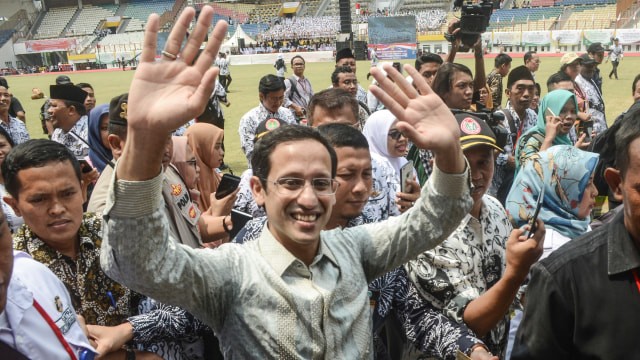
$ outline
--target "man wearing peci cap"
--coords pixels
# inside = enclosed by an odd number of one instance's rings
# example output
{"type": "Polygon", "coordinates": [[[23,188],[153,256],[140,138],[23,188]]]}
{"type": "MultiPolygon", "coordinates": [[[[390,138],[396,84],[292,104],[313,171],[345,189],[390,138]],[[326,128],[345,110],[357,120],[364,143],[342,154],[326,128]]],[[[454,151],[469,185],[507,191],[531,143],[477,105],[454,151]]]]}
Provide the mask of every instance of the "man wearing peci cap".
{"type": "Polygon", "coordinates": [[[409,338],[422,319],[415,315],[431,307],[441,311],[451,319],[468,327],[485,342],[492,353],[502,358],[509,327],[509,311],[520,307],[520,287],[527,275],[530,267],[542,253],[542,240],[538,243],[532,239],[526,239],[521,229],[513,230],[503,207],[497,199],[487,194],[493,175],[495,150],[502,151],[491,128],[482,120],[468,113],[460,113],[455,115],[460,129],[460,143],[469,164],[473,189],[471,193],[474,205],[456,229],[444,242],[405,264],[403,268],[409,280],[409,298],[406,312],[414,316],[404,316],[404,327],[409,338]]]}
{"type": "Polygon", "coordinates": [[[87,97],[87,92],[76,86],[67,84],[65,85],[50,85],[50,95],[49,106],[47,110],[52,125],[54,129],[51,139],[64,145],[77,157],[86,156],[89,150],[87,143],[88,139],[88,119],[84,105],[85,100],[87,97]]]}
{"type": "Polygon", "coordinates": [[[588,56],[595,61],[595,69],[593,77],[593,80],[597,86],[601,94],[602,92],[602,78],[600,74],[600,69],[597,67],[604,61],[604,53],[605,49],[599,41],[590,45],[587,50],[588,56]]]}
{"type": "Polygon", "coordinates": [[[587,53],[580,56],[583,65],[580,68],[580,75],[577,76],[575,80],[576,84],[581,88],[584,93],[587,107],[586,110],[590,116],[594,123],[593,129],[596,133],[600,133],[608,128],[608,126],[606,122],[604,98],[595,78],[597,69],[597,61],[589,56],[587,53]]]}

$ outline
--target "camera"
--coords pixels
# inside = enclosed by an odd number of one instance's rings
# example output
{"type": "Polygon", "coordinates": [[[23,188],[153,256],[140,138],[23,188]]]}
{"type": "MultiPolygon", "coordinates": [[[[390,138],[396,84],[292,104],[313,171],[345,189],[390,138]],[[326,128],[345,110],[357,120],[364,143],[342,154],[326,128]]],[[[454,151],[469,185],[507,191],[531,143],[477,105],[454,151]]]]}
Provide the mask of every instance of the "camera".
{"type": "Polygon", "coordinates": [[[493,132],[496,138],[496,145],[503,149],[507,143],[508,137],[510,136],[510,132],[502,126],[502,124],[505,118],[504,114],[500,112],[493,112],[489,109],[485,108],[481,108],[482,104],[476,103],[478,111],[474,112],[462,110],[450,109],[454,114],[463,113],[467,113],[477,117],[487,123],[493,132]]]}
{"type": "Polygon", "coordinates": [[[470,48],[474,45],[480,35],[485,32],[488,27],[493,8],[493,2],[490,0],[482,0],[478,3],[474,4],[469,1],[465,3],[464,0],[454,0],[454,10],[461,8],[461,16],[459,25],[460,31],[457,35],[460,39],[462,43],[470,48]]]}

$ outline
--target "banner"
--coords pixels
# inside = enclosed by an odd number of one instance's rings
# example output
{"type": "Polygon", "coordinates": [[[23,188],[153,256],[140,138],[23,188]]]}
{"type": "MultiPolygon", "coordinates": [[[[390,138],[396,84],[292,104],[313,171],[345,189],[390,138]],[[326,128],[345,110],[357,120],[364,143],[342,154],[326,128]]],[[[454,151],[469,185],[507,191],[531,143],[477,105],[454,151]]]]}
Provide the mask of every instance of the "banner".
{"type": "Polygon", "coordinates": [[[551,33],[548,31],[526,31],[522,33],[522,42],[521,40],[523,46],[549,46],[551,43],[551,33]]]}
{"type": "Polygon", "coordinates": [[[581,35],[582,31],[578,30],[553,30],[551,33],[551,37],[554,41],[558,43],[558,46],[569,46],[578,45],[581,40],[581,35]]]}
{"type": "Polygon", "coordinates": [[[640,30],[636,29],[617,29],[616,32],[616,37],[618,38],[621,45],[625,45],[640,44],[640,30]]]}
{"type": "Polygon", "coordinates": [[[413,59],[417,58],[416,57],[416,43],[398,43],[394,44],[369,44],[367,48],[374,48],[377,56],[381,60],[413,59]]]}
{"type": "Polygon", "coordinates": [[[493,32],[493,45],[520,45],[521,41],[521,32],[493,32]]]}
{"type": "Polygon", "coordinates": [[[55,39],[33,40],[25,42],[26,53],[39,53],[43,52],[66,51],[75,50],[77,42],[77,38],[59,38],[55,39]]]}
{"type": "Polygon", "coordinates": [[[612,43],[611,39],[613,36],[613,29],[603,29],[599,30],[583,30],[583,42],[585,46],[589,46],[591,44],[596,42],[600,42],[604,46],[610,45],[612,43]]]}
{"type": "Polygon", "coordinates": [[[374,44],[389,44],[412,43],[415,45],[416,41],[416,20],[415,16],[395,16],[391,17],[370,17],[368,21],[368,29],[369,43],[374,44]]]}

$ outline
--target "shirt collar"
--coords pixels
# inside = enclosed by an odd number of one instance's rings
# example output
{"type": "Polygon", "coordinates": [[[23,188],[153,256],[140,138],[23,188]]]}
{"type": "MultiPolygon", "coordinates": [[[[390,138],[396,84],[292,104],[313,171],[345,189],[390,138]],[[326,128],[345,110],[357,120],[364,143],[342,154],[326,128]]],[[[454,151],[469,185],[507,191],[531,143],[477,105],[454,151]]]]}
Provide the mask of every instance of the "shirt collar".
{"type": "MultiPolygon", "coordinates": [[[[287,269],[293,264],[297,262],[303,263],[292,254],[277,240],[275,238],[268,228],[268,221],[266,221],[260,236],[257,241],[259,250],[263,257],[280,277],[282,276],[287,269]]],[[[337,266],[337,261],[329,248],[324,243],[321,236],[318,252],[314,258],[313,264],[318,263],[323,257],[327,257],[331,261],[337,266]]]]}
{"type": "Polygon", "coordinates": [[[607,232],[608,260],[608,274],[612,275],[625,272],[640,267],[640,254],[634,242],[624,225],[624,211],[620,211],[612,221],[612,225],[607,232]]]}

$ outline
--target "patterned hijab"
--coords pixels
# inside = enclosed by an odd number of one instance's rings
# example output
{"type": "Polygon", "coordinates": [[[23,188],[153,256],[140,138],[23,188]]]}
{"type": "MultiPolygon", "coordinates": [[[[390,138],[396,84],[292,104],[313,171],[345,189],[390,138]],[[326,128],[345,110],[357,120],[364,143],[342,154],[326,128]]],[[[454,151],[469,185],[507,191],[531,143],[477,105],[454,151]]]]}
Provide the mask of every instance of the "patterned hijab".
{"type": "Polygon", "coordinates": [[[200,199],[199,203],[202,211],[206,211],[210,206],[210,194],[215,192],[220,181],[220,177],[216,171],[221,163],[215,163],[217,159],[213,159],[213,150],[217,142],[223,141],[224,135],[224,131],[214,125],[206,123],[197,123],[190,126],[186,132],[188,143],[195,155],[200,170],[197,188],[200,193],[200,199]]]}
{"type": "Polygon", "coordinates": [[[533,214],[540,191],[545,191],[544,201],[538,217],[547,225],[561,234],[572,239],[583,234],[587,231],[590,220],[589,216],[583,219],[578,218],[579,205],[597,163],[599,155],[595,153],[583,151],[573,146],[565,145],[557,145],[536,154],[531,159],[520,171],[515,178],[513,186],[507,198],[505,206],[511,221],[515,227],[521,227],[528,223],[529,217],[533,214]]]}
{"type": "MultiPolygon", "coordinates": [[[[577,101],[574,94],[566,90],[559,89],[549,92],[541,101],[538,108],[538,118],[536,126],[527,131],[522,137],[526,137],[531,133],[540,133],[543,137],[546,133],[546,119],[545,114],[547,109],[549,109],[557,116],[559,116],[562,109],[568,101],[573,101],[577,112],[578,106],[577,101]]],[[[569,134],[558,134],[553,141],[553,145],[573,145],[568,135],[569,134]]],[[[516,154],[520,154],[521,150],[521,145],[525,145],[520,141],[518,141],[516,152],[516,154]]],[[[516,169],[520,169],[519,157],[516,155],[516,169]]]]}

